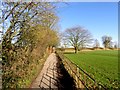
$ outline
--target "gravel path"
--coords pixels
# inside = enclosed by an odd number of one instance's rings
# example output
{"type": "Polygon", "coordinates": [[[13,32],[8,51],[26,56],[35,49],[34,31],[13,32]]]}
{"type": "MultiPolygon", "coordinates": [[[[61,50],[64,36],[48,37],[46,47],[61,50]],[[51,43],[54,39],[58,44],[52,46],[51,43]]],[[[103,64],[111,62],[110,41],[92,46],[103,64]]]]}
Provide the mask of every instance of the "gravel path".
{"type": "Polygon", "coordinates": [[[42,71],[40,73],[34,82],[32,83],[31,88],[57,88],[57,83],[58,83],[57,79],[58,75],[57,70],[56,64],[57,66],[57,58],[55,53],[52,53],[52,55],[51,53],[44,64],[42,71]]]}

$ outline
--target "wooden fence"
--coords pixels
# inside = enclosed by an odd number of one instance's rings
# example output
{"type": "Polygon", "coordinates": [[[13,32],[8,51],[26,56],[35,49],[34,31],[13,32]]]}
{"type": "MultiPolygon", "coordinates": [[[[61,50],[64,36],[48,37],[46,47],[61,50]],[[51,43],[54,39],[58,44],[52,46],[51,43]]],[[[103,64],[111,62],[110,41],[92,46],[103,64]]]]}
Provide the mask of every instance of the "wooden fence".
{"type": "Polygon", "coordinates": [[[97,82],[95,82],[97,81],[93,78],[81,68],[79,66],[72,62],[66,57],[62,54],[59,54],[60,58],[61,58],[65,68],[71,76],[72,77],[73,77],[76,87],[76,88],[80,88],[93,89],[100,89],[105,90],[106,88],[102,85],[97,82]]]}

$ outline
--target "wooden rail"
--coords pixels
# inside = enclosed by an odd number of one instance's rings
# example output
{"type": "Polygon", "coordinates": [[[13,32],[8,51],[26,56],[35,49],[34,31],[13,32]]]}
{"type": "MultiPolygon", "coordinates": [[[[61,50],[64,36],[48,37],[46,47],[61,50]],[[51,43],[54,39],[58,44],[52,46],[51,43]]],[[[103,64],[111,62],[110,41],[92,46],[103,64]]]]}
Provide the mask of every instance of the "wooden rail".
{"type": "Polygon", "coordinates": [[[81,88],[92,89],[102,89],[106,90],[106,88],[102,85],[97,82],[96,81],[95,79],[90,76],[90,75],[77,65],[62,54],[59,54],[60,58],[61,58],[65,68],[71,76],[72,77],[73,77],[75,83],[77,88],[81,88]]]}

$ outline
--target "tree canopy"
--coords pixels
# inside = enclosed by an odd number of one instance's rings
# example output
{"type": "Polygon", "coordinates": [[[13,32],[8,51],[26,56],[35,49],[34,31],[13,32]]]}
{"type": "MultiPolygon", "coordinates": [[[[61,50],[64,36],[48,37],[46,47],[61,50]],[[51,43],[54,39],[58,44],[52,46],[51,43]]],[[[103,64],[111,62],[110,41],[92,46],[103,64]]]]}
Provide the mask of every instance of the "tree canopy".
{"type": "Polygon", "coordinates": [[[77,27],[74,27],[66,29],[64,35],[66,39],[67,39],[71,46],[73,46],[75,50],[75,54],[76,52],[77,54],[78,48],[84,48],[82,47],[89,45],[87,44],[91,43],[92,39],[91,33],[86,29],[85,29],[80,26],[75,26],[77,27]]]}
{"type": "Polygon", "coordinates": [[[105,48],[110,48],[110,46],[112,38],[113,37],[104,35],[103,37],[102,35],[102,41],[105,48]]]}
{"type": "Polygon", "coordinates": [[[33,75],[33,70],[39,65],[41,57],[42,58],[43,57],[47,47],[50,46],[56,46],[59,40],[58,36],[57,27],[58,17],[57,17],[55,9],[56,8],[55,4],[48,2],[2,2],[3,7],[2,10],[2,18],[3,30],[2,35],[3,33],[2,42],[2,55],[3,73],[3,77],[2,75],[3,80],[2,85],[3,83],[3,88],[22,88],[26,87],[27,83],[26,79],[30,79],[30,76],[33,75]]]}

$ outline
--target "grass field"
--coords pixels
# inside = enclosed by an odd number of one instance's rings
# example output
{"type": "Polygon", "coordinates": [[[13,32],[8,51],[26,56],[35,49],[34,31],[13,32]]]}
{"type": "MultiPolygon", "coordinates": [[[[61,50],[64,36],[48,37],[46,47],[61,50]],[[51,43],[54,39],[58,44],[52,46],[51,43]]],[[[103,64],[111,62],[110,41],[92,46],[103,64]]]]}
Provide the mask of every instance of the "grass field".
{"type": "Polygon", "coordinates": [[[69,58],[69,59],[80,67],[84,70],[92,77],[98,82],[105,86],[105,87],[109,87],[114,88],[118,87],[118,83],[117,85],[118,81],[118,51],[116,50],[104,50],[100,51],[96,51],[82,52],[77,53],[79,54],[69,53],[64,55],[69,58]]]}

